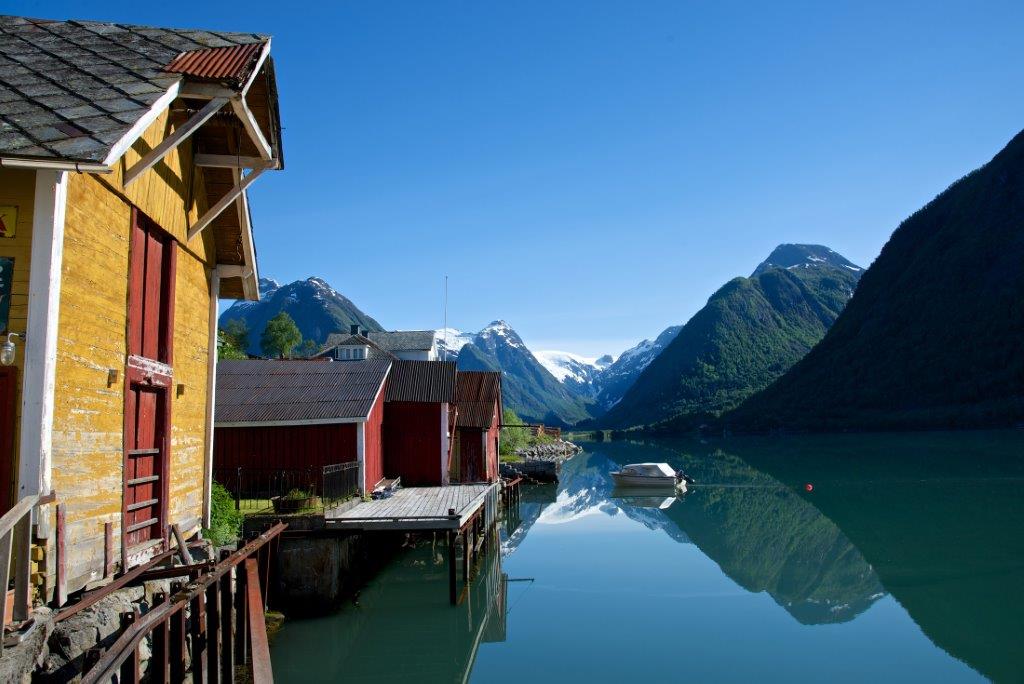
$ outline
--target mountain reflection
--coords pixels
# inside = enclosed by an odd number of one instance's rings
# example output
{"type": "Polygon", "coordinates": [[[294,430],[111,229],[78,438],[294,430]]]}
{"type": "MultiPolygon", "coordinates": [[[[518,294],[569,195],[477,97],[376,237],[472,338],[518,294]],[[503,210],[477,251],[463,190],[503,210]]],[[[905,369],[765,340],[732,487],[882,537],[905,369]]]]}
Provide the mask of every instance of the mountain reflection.
{"type": "Polygon", "coordinates": [[[587,443],[585,452],[565,464],[557,490],[547,492],[548,504],[535,503],[517,533],[521,538],[532,523],[560,524],[590,515],[627,516],[682,543],[693,543],[735,582],[750,592],[766,592],[799,623],[813,625],[852,621],[884,595],[891,594],[934,644],[996,682],[1024,682],[1024,533],[1024,431],[990,433],[812,436],[792,437],[587,443]],[[629,462],[665,461],[695,477],[698,486],[666,508],[638,506],[629,498],[615,498],[610,472],[629,462]]]}
{"type": "Polygon", "coordinates": [[[681,543],[694,543],[739,585],[750,592],[765,592],[804,625],[850,621],[885,593],[873,569],[839,528],[816,508],[786,488],[782,483],[721,451],[705,448],[703,457],[657,445],[617,442],[588,445],[588,450],[564,464],[554,501],[537,511],[530,509],[517,533],[519,540],[532,523],[560,524],[592,514],[623,515],[681,543]],[[662,498],[617,497],[609,473],[625,463],[660,460],[698,475],[700,485],[664,509],[662,498]]]}

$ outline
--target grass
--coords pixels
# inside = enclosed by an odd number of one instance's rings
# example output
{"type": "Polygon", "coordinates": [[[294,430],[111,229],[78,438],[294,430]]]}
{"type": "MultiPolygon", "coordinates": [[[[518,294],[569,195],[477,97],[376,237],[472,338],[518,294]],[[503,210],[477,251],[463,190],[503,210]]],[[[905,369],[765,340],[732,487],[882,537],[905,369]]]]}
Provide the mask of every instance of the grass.
{"type": "MultiPolygon", "coordinates": [[[[262,515],[270,513],[274,513],[272,500],[264,498],[265,499],[240,499],[240,512],[243,516],[262,515]]],[[[325,509],[322,503],[318,506],[313,506],[287,513],[280,513],[277,515],[302,515],[321,512],[325,509]]]]}

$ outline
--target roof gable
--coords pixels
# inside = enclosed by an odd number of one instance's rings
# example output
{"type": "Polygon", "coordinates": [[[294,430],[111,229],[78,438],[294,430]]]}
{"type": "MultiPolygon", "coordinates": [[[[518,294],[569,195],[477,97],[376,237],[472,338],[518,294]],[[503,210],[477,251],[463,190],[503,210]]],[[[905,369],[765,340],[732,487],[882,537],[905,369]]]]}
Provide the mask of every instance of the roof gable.
{"type": "Polygon", "coordinates": [[[425,351],[435,348],[435,331],[431,330],[424,331],[406,331],[368,332],[367,337],[382,348],[388,351],[425,351]]]}
{"type": "Polygon", "coordinates": [[[454,401],[456,381],[456,362],[399,360],[394,362],[385,397],[385,401],[436,403],[450,403],[454,401]]]}
{"type": "Polygon", "coordinates": [[[495,418],[495,411],[499,412],[497,418],[500,423],[501,379],[501,372],[467,371],[459,371],[457,377],[456,403],[458,414],[457,424],[464,427],[489,428],[495,418]]]}

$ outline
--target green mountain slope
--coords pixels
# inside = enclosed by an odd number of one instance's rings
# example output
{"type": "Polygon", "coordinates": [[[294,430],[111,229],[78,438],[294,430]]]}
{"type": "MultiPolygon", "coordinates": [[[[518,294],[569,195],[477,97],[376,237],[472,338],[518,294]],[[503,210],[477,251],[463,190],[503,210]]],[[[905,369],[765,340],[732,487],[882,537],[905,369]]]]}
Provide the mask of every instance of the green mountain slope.
{"type": "Polygon", "coordinates": [[[856,294],[820,344],[778,381],[724,418],[726,424],[738,430],[760,430],[779,428],[815,430],[933,428],[1013,425],[1024,419],[1024,133],[1020,133],[986,165],[957,182],[900,225],[862,279],[856,294]]]}
{"type": "Polygon", "coordinates": [[[466,370],[501,371],[503,403],[528,422],[539,422],[548,425],[572,425],[588,417],[587,405],[583,399],[573,395],[539,363],[512,328],[502,321],[495,321],[480,332],[473,341],[462,347],[458,357],[458,369],[466,370]]]}
{"type": "Polygon", "coordinates": [[[853,292],[862,270],[826,247],[811,245],[781,245],[747,278],[737,278],[724,285],[682,329],[673,341],[650,363],[619,402],[596,422],[606,427],[621,428],[673,421],[668,427],[684,427],[731,408],[784,373],[821,339],[853,292]]]}
{"type": "Polygon", "coordinates": [[[353,302],[336,291],[322,279],[315,277],[281,286],[274,280],[260,278],[260,302],[237,301],[220,316],[220,327],[233,320],[243,320],[249,329],[248,350],[251,354],[261,355],[260,337],[268,321],[280,312],[285,311],[292,317],[306,341],[310,339],[321,345],[330,333],[347,332],[354,323],[370,331],[384,330],[377,321],[359,309],[353,302]]]}

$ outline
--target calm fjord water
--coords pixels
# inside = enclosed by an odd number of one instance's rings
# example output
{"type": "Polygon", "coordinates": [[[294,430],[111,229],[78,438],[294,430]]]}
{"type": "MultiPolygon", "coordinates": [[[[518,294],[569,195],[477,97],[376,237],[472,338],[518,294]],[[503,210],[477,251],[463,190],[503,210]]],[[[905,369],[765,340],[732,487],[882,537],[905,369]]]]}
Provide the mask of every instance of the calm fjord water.
{"type": "Polygon", "coordinates": [[[488,557],[466,601],[454,609],[447,604],[446,570],[438,550],[425,543],[404,553],[367,585],[358,602],[327,618],[288,622],[271,647],[276,678],[285,682],[341,681],[472,682],[776,681],[885,682],[1024,681],[1024,432],[1006,433],[812,436],[787,438],[593,443],[565,466],[558,486],[531,488],[503,532],[502,552],[488,557]],[[623,463],[664,460],[694,476],[700,484],[680,499],[617,497],[608,473],[623,463]]]}

